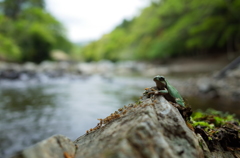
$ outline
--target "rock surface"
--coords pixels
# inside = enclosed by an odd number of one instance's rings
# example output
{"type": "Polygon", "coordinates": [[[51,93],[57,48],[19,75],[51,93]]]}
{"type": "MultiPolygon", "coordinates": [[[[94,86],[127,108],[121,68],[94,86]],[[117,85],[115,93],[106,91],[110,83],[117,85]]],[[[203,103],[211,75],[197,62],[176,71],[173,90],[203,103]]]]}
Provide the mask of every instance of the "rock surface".
{"type": "Polygon", "coordinates": [[[164,157],[172,158],[177,157],[184,157],[188,158],[193,157],[203,157],[202,151],[195,138],[195,134],[187,127],[185,122],[178,111],[178,109],[174,107],[161,96],[154,99],[147,99],[137,106],[129,107],[125,115],[113,121],[99,129],[77,139],[75,142],[79,149],[76,154],[76,158],[85,157],[122,157],[120,158],[129,157],[149,157],[153,158],[164,157]]]}
{"type": "Polygon", "coordinates": [[[58,135],[42,141],[37,144],[26,149],[12,157],[13,158],[70,158],[74,156],[76,151],[76,148],[73,142],[69,139],[64,136],[60,135],[58,135]]]}

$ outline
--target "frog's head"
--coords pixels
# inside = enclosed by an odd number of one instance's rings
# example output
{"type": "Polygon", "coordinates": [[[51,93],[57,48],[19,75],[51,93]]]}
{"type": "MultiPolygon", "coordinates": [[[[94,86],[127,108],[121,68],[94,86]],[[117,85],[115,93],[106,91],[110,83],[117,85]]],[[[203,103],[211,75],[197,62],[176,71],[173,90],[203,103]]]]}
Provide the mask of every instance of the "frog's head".
{"type": "Polygon", "coordinates": [[[158,76],[160,75],[156,76],[153,78],[153,81],[155,81],[157,85],[158,88],[161,88],[166,87],[167,84],[165,79],[164,76],[158,76]]]}

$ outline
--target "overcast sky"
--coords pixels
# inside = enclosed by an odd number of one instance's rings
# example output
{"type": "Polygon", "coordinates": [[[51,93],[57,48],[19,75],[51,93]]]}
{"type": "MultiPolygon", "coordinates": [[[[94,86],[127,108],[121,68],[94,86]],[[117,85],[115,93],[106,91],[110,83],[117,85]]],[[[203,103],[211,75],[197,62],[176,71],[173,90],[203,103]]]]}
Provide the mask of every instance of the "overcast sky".
{"type": "Polygon", "coordinates": [[[140,9],[146,7],[150,0],[46,0],[46,6],[48,11],[60,21],[62,22],[67,30],[67,34],[70,40],[74,42],[78,42],[98,39],[104,34],[110,32],[116,26],[122,22],[122,20],[126,18],[129,19],[139,14],[140,9]]]}

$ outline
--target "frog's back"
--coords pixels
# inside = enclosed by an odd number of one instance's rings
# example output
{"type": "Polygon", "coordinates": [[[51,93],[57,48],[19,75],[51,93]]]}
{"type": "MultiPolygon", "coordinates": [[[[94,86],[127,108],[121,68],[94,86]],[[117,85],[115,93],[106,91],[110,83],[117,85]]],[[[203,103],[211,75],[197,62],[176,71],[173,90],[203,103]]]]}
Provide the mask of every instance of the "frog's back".
{"type": "Polygon", "coordinates": [[[179,105],[185,106],[184,101],[182,97],[175,87],[171,86],[167,81],[167,85],[168,93],[174,98],[175,98],[176,103],[181,104],[179,105]]]}

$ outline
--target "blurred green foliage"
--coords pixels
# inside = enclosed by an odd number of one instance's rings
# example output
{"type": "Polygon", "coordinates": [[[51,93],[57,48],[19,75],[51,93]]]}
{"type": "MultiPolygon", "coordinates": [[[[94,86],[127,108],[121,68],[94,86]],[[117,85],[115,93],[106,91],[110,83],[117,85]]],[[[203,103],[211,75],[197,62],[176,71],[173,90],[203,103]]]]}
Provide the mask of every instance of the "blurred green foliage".
{"type": "Polygon", "coordinates": [[[10,61],[14,61],[23,62],[27,61],[40,62],[44,60],[49,59],[50,55],[50,51],[54,49],[60,49],[66,52],[70,51],[72,47],[71,42],[66,38],[65,31],[63,27],[60,22],[55,19],[52,15],[45,11],[44,4],[44,0],[23,0],[19,1],[11,0],[4,0],[0,2],[0,59],[10,61]]]}
{"type": "Polygon", "coordinates": [[[239,50],[240,42],[240,0],[180,0],[157,0],[152,1],[151,5],[143,10],[142,11],[141,15],[131,20],[125,20],[110,33],[105,35],[100,39],[89,44],[82,49],[81,53],[87,61],[98,60],[105,58],[114,61],[128,59],[149,60],[172,57],[178,55],[187,54],[220,52],[235,51],[239,50]]]}

